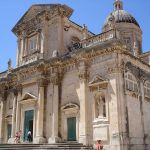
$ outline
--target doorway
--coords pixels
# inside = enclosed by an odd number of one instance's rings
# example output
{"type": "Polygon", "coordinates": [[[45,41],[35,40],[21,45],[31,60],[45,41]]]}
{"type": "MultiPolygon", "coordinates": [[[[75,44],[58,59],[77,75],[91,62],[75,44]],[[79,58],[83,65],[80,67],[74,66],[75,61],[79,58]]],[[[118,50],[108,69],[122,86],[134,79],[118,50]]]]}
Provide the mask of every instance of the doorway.
{"type": "Polygon", "coordinates": [[[10,124],[8,124],[7,127],[7,139],[11,138],[12,125],[10,124]]]}
{"type": "Polygon", "coordinates": [[[27,136],[28,138],[28,131],[31,131],[31,135],[33,138],[33,119],[34,111],[32,110],[28,110],[30,111],[25,111],[24,124],[24,141],[27,141],[28,140],[27,136]]]}
{"type": "Polygon", "coordinates": [[[68,134],[68,141],[76,141],[76,117],[71,117],[73,118],[67,118],[67,122],[68,134]]]}

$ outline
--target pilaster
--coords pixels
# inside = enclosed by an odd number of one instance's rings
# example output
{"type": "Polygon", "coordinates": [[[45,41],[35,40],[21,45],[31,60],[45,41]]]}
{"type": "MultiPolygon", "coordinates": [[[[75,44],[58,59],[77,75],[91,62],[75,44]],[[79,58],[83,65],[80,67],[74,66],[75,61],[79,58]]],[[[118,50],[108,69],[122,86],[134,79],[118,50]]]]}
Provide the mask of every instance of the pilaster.
{"type": "Polygon", "coordinates": [[[16,132],[18,132],[20,130],[20,126],[21,112],[21,107],[19,102],[21,98],[21,93],[19,92],[17,97],[17,101],[16,104],[17,102],[16,113],[16,126],[15,124],[16,128],[16,132]]]}
{"type": "Polygon", "coordinates": [[[116,77],[117,91],[117,95],[118,111],[118,118],[119,126],[120,140],[121,150],[128,150],[129,138],[127,126],[127,115],[126,108],[127,104],[124,93],[124,82],[123,73],[120,69],[120,71],[116,73],[116,77]]]}
{"type": "Polygon", "coordinates": [[[38,144],[42,143],[45,143],[46,142],[46,138],[45,140],[43,133],[44,129],[44,105],[45,101],[44,103],[45,99],[45,88],[47,85],[47,80],[45,78],[41,78],[39,79],[38,80],[39,90],[39,94],[38,105],[37,103],[38,107],[37,112],[36,129],[36,138],[34,139],[34,143],[40,143],[38,144]]]}
{"type": "Polygon", "coordinates": [[[80,103],[80,113],[79,130],[79,143],[84,143],[82,144],[86,145],[90,144],[87,142],[89,141],[88,138],[88,81],[87,83],[89,75],[88,68],[88,67],[85,61],[81,61],[79,64],[78,70],[79,68],[79,72],[78,76],[79,74],[80,84],[80,97],[79,95],[80,103]]]}
{"type": "Polygon", "coordinates": [[[140,106],[141,116],[141,120],[142,124],[141,124],[143,132],[143,143],[144,141],[143,145],[144,143],[143,148],[146,150],[146,146],[149,144],[146,143],[147,137],[146,139],[146,134],[144,120],[144,114],[145,116],[144,111],[144,101],[145,97],[144,92],[144,80],[142,78],[141,76],[140,80],[140,84],[139,82],[140,86],[140,93],[141,91],[139,99],[140,101],[140,106]]]}
{"type": "Polygon", "coordinates": [[[4,101],[1,101],[0,104],[1,102],[0,111],[0,143],[3,143],[4,137],[3,138],[4,134],[3,132],[4,128],[4,120],[5,122],[4,117],[4,101]]]}
{"type": "Polygon", "coordinates": [[[118,56],[117,59],[117,63],[115,67],[109,68],[108,69],[109,85],[109,87],[108,92],[110,93],[109,97],[110,97],[109,109],[110,113],[110,145],[112,150],[128,150],[128,146],[129,142],[127,124],[127,116],[126,107],[127,105],[124,92],[124,80],[123,76],[124,64],[118,56]]]}
{"type": "Polygon", "coordinates": [[[5,113],[6,101],[5,96],[5,92],[4,90],[1,96],[2,96],[2,99],[0,103],[0,144],[4,143],[4,135],[5,121],[5,113]]]}
{"type": "Polygon", "coordinates": [[[53,85],[53,95],[52,106],[53,104],[52,108],[53,106],[52,115],[52,134],[50,138],[48,139],[48,143],[58,143],[60,140],[61,142],[61,140],[58,133],[59,131],[59,89],[60,83],[59,74],[56,73],[55,75],[55,73],[51,75],[51,82],[53,85]]]}
{"type": "Polygon", "coordinates": [[[40,53],[41,49],[41,29],[37,29],[37,49],[40,53]]]}
{"type": "Polygon", "coordinates": [[[8,143],[14,143],[15,141],[15,136],[16,130],[15,132],[16,126],[16,106],[17,98],[17,94],[18,93],[14,92],[13,106],[12,117],[12,124],[11,137],[12,138],[8,139],[8,143]]]}

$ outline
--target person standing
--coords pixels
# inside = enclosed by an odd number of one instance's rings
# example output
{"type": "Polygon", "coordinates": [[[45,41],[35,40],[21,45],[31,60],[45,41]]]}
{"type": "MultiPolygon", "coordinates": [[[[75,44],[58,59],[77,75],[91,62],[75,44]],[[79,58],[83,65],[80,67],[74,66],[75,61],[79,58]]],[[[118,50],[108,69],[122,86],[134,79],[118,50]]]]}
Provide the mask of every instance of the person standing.
{"type": "Polygon", "coordinates": [[[102,150],[103,148],[102,143],[101,145],[101,140],[96,141],[98,142],[97,149],[98,150],[102,150]]]}
{"type": "Polygon", "coordinates": [[[28,131],[27,137],[29,142],[33,142],[32,141],[31,131],[28,131]]]}

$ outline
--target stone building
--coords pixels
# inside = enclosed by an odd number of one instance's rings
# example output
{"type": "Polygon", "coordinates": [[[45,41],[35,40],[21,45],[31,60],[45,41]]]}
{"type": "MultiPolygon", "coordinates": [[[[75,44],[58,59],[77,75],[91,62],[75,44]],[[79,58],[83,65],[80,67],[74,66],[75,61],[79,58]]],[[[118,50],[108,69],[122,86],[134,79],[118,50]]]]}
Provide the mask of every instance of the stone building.
{"type": "Polygon", "coordinates": [[[142,31],[138,23],[135,18],[123,9],[123,2],[119,0],[114,1],[114,10],[107,18],[102,29],[102,33],[96,35],[89,31],[85,25],[82,27],[69,19],[73,12],[71,8],[65,5],[57,4],[46,4],[32,5],[11,31],[18,37],[17,67],[13,69],[11,66],[11,59],[8,63],[8,69],[4,72],[0,73],[0,143],[14,143],[15,133],[20,130],[22,131],[22,137],[23,141],[27,141],[27,132],[31,131],[33,139],[33,143],[52,143],[72,141],[76,141],[85,145],[93,145],[98,139],[102,140],[106,150],[150,150],[150,56],[150,52],[142,53],[142,31]]]}

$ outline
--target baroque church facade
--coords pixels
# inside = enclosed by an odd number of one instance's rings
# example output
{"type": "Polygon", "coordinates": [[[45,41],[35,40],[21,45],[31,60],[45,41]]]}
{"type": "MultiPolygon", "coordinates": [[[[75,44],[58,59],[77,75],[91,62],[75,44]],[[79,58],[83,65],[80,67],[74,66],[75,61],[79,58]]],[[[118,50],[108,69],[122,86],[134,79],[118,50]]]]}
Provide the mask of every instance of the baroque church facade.
{"type": "Polygon", "coordinates": [[[150,150],[150,56],[150,52],[142,53],[142,31],[138,23],[135,18],[123,9],[123,2],[120,0],[115,0],[114,5],[114,10],[107,18],[100,34],[96,35],[89,31],[86,26],[80,26],[69,19],[73,12],[71,8],[65,5],[57,4],[41,4],[31,6],[21,19],[20,19],[12,30],[17,37],[18,50],[17,53],[17,67],[13,69],[11,66],[11,61],[8,62],[8,69],[4,72],[0,72],[0,143],[13,143],[17,131],[22,131],[21,137],[23,141],[27,141],[27,134],[29,130],[32,133],[33,143],[56,143],[61,142],[76,141],[85,145],[94,145],[97,140],[102,140],[105,150],[150,150]]]}

